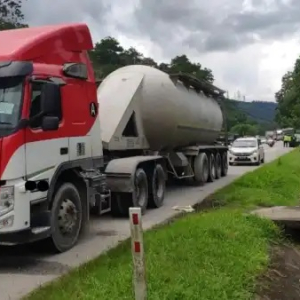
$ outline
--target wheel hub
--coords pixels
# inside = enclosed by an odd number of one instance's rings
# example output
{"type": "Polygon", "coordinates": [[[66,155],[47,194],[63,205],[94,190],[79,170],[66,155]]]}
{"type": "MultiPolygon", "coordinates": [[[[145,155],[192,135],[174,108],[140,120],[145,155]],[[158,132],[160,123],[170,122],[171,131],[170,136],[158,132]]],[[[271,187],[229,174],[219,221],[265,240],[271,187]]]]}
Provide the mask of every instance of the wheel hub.
{"type": "Polygon", "coordinates": [[[58,216],[58,220],[59,228],[62,234],[67,234],[71,232],[74,228],[76,224],[78,218],[77,214],[78,212],[75,205],[71,200],[67,199],[65,199],[61,204],[58,216]]]}

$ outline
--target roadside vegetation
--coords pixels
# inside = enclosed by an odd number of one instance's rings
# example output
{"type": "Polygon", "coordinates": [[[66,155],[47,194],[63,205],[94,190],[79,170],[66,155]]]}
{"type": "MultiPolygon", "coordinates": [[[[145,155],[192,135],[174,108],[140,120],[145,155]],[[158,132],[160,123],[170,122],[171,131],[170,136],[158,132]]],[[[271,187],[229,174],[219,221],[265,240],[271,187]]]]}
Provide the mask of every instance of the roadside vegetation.
{"type": "MultiPolygon", "coordinates": [[[[218,191],[208,199],[216,207],[189,214],[172,222],[168,225],[146,232],[144,236],[149,300],[202,300],[228,299],[233,300],[254,299],[257,278],[262,275],[267,268],[270,261],[269,252],[270,244],[274,242],[280,242],[282,238],[280,229],[270,221],[250,215],[244,213],[257,206],[292,205],[298,204],[300,191],[300,153],[298,149],[265,166],[243,176],[228,186],[218,191]]],[[[27,297],[27,300],[112,299],[133,299],[132,288],[132,261],[129,241],[120,244],[117,248],[50,284],[37,290],[27,297]]]]}

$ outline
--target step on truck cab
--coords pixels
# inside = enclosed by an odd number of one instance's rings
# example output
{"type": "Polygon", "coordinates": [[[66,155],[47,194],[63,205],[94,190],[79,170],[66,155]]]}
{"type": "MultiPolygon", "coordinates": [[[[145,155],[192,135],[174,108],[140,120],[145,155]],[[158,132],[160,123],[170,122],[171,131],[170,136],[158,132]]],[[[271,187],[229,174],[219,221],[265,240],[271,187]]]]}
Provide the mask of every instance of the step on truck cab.
{"type": "Polygon", "coordinates": [[[163,204],[165,193],[165,183],[168,176],[191,181],[196,185],[217,179],[227,174],[227,146],[221,146],[213,143],[221,130],[223,116],[217,101],[223,93],[215,87],[204,85],[194,78],[180,74],[170,75],[147,66],[130,66],[112,73],[97,87],[92,66],[87,53],[93,48],[90,31],[85,24],[60,25],[0,31],[1,46],[0,51],[0,244],[20,244],[46,239],[54,250],[62,252],[71,248],[77,243],[80,233],[89,219],[90,211],[99,215],[110,212],[116,216],[127,216],[129,206],[141,207],[143,213],[150,207],[158,208],[163,204]]]}

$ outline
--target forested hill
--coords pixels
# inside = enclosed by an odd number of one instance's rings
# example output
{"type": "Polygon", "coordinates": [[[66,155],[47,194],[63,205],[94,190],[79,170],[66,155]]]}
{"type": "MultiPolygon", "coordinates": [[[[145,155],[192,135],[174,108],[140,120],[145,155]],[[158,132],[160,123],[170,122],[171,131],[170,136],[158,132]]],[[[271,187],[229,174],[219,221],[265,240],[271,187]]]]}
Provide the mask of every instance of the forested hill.
{"type": "Polygon", "coordinates": [[[235,101],[236,103],[237,110],[238,109],[245,113],[249,118],[254,120],[259,123],[272,122],[274,121],[275,117],[276,110],[277,104],[276,102],[253,101],[252,102],[236,101],[235,101]]]}

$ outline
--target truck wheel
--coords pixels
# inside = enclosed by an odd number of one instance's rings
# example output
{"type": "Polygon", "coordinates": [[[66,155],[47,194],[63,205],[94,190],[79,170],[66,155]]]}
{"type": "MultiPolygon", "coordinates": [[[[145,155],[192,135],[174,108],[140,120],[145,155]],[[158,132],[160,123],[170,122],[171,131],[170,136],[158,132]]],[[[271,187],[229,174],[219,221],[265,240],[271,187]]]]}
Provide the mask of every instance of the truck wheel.
{"type": "Polygon", "coordinates": [[[215,157],[216,161],[216,179],[219,179],[221,177],[222,169],[222,163],[220,153],[217,153],[215,157]]]}
{"type": "Polygon", "coordinates": [[[213,182],[216,178],[216,162],[214,154],[211,154],[209,160],[209,171],[208,182],[213,182]]]}
{"type": "Polygon", "coordinates": [[[139,167],[136,171],[134,181],[134,191],[132,195],[132,203],[134,207],[140,207],[141,209],[142,214],[144,214],[147,208],[148,204],[149,191],[148,190],[148,183],[147,176],[144,170],[140,168],[139,167]]]}
{"type": "Polygon", "coordinates": [[[196,158],[195,158],[193,167],[194,175],[193,180],[194,178],[194,183],[197,185],[201,185],[207,182],[209,174],[209,163],[207,155],[204,153],[199,153],[196,158]]]}
{"type": "MultiPolygon", "coordinates": [[[[228,172],[228,163],[227,153],[225,151],[222,155],[222,170],[221,174],[222,176],[226,176],[228,172]]],[[[232,164],[233,163],[229,163],[231,166],[232,164]]]]}
{"type": "Polygon", "coordinates": [[[164,199],[166,186],[165,173],[163,167],[159,164],[157,164],[154,169],[153,172],[151,180],[151,187],[150,185],[151,191],[148,206],[152,208],[157,208],[162,206],[164,199]]]}
{"type": "Polygon", "coordinates": [[[52,233],[50,239],[51,243],[53,247],[56,252],[64,252],[70,249],[77,243],[82,225],[82,205],[79,193],[75,186],[70,183],[65,183],[60,186],[55,195],[51,211],[51,223],[52,233]]]}

